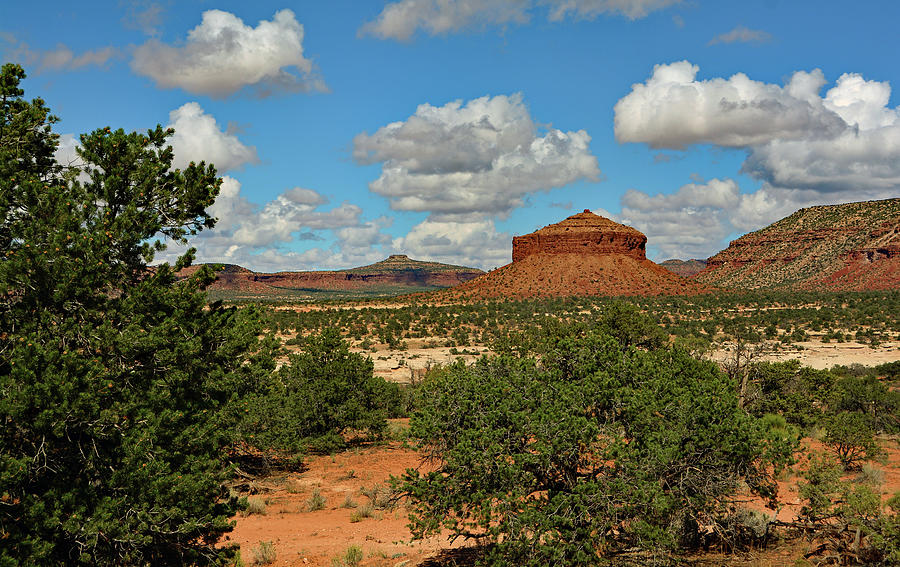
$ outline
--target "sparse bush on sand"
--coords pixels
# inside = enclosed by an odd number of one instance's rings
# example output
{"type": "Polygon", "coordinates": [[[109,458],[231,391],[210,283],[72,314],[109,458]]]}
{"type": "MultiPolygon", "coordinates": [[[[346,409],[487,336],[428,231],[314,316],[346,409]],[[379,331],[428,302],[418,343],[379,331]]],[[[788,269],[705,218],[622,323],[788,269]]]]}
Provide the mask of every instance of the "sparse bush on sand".
{"type": "Polygon", "coordinates": [[[363,559],[363,553],[361,548],[355,545],[351,545],[346,550],[343,555],[332,560],[332,567],[358,567],[363,559]]]}
{"type": "Polygon", "coordinates": [[[826,433],[823,442],[834,451],[843,466],[847,470],[858,469],[863,462],[872,460],[881,454],[881,448],[872,431],[865,416],[859,413],[847,412],[841,412],[828,416],[825,422],[826,433]]]}
{"type": "Polygon", "coordinates": [[[803,503],[796,526],[811,542],[809,555],[832,564],[897,565],[900,560],[900,493],[895,494],[887,503],[882,503],[879,485],[844,480],[844,465],[832,454],[813,453],[798,485],[800,496],[803,503]]]}
{"type": "Polygon", "coordinates": [[[370,503],[366,503],[361,506],[354,511],[351,515],[350,523],[357,523],[363,519],[370,518],[374,516],[374,506],[370,503]]]}

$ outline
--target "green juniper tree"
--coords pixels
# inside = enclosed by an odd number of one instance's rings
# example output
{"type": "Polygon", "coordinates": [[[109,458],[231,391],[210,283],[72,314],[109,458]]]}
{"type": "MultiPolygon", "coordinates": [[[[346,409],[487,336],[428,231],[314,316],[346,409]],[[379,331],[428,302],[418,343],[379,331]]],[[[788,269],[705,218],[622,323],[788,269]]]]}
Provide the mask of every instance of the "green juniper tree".
{"type": "Polygon", "coordinates": [[[623,345],[601,329],[561,325],[541,340],[538,359],[526,350],[481,360],[470,368],[460,362],[432,373],[422,385],[419,410],[411,418],[411,433],[432,465],[429,471],[409,470],[397,482],[412,500],[411,528],[416,538],[447,531],[453,536],[493,543],[478,564],[501,566],[601,565],[628,549],[661,550],[699,543],[706,528],[720,524],[734,509],[732,498],[742,480],[763,497],[773,498],[777,489],[772,474],[789,461],[797,440],[782,434],[773,434],[764,422],[748,415],[739,408],[734,382],[708,362],[697,361],[681,351],[662,348],[646,351],[623,345]]]}
{"type": "Polygon", "coordinates": [[[348,430],[377,437],[387,428],[387,416],[400,407],[401,391],[398,385],[373,375],[373,363],[370,358],[351,351],[336,329],[330,328],[319,334],[315,334],[298,341],[302,348],[301,352],[291,355],[287,364],[262,379],[258,391],[245,396],[247,408],[239,428],[242,435],[259,449],[289,454],[332,451],[345,446],[343,434],[348,430]]]}
{"type": "Polygon", "coordinates": [[[236,399],[273,361],[260,346],[253,313],[208,306],[202,288],[213,280],[212,270],[202,269],[188,282],[176,284],[174,272],[191,262],[190,252],[171,267],[148,268],[162,237],[178,241],[215,223],[206,212],[220,189],[214,166],[201,163],[172,170],[172,149],[166,144],[171,131],[157,127],[143,134],[103,128],[81,137],[79,169],[64,169],[53,161],[58,138],[50,129],[55,120],[41,99],[25,100],[19,83],[25,76],[21,66],[6,64],[0,78],[0,372],[0,565],[142,565],[215,563],[234,553],[212,546],[231,527],[228,520],[237,505],[222,485],[229,471],[224,459],[236,399]]]}

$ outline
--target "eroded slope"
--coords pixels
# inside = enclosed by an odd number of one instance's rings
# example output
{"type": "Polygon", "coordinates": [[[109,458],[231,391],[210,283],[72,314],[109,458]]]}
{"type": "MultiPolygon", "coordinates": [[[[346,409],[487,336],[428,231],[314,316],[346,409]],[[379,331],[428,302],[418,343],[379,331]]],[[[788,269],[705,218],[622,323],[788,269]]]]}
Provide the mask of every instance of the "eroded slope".
{"type": "Polygon", "coordinates": [[[696,276],[697,281],[726,288],[745,289],[779,288],[784,289],[823,289],[857,291],[900,288],[900,198],[835,205],[820,206],[803,209],[769,226],[733,241],[729,247],[708,260],[707,268],[696,276]]]}

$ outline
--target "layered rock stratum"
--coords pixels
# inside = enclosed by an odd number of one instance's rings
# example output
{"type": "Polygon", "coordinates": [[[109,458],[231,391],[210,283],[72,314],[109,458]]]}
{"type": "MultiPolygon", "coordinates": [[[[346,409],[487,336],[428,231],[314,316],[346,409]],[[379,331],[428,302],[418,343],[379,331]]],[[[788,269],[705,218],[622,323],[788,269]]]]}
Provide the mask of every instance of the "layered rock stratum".
{"type": "Polygon", "coordinates": [[[550,225],[530,234],[513,238],[513,262],[439,294],[450,299],[478,299],[600,295],[613,296],[638,295],[678,295],[704,293],[707,287],[678,276],[647,259],[645,254],[646,236],[632,227],[625,226],[585,210],[558,223],[550,225]]]}
{"type": "Polygon", "coordinates": [[[805,208],[760,230],[745,235],[732,242],[728,248],[709,258],[706,269],[696,276],[697,281],[726,288],[751,290],[756,289],[834,290],[853,291],[900,289],[900,198],[805,208]]]}
{"type": "MultiPolygon", "coordinates": [[[[368,292],[381,290],[390,295],[449,287],[467,281],[484,273],[479,269],[440,263],[414,260],[405,255],[397,254],[370,265],[345,270],[263,273],[258,273],[236,265],[225,264],[216,274],[218,279],[210,286],[210,290],[239,291],[248,294],[273,295],[293,290],[313,292],[332,291],[368,292]]],[[[198,268],[193,266],[179,273],[180,277],[186,277],[198,268]]]]}
{"type": "Polygon", "coordinates": [[[634,228],[620,224],[586,210],[557,223],[549,225],[535,232],[513,238],[512,262],[519,262],[531,255],[542,254],[572,254],[597,256],[617,254],[640,260],[646,260],[645,248],[647,240],[646,236],[634,228]]]}

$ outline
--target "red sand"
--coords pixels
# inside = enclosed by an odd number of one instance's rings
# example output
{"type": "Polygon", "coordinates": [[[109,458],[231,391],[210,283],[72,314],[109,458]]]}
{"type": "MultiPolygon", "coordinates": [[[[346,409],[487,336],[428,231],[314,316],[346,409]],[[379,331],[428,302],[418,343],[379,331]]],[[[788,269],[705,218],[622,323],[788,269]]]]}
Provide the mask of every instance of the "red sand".
{"type": "MultiPolygon", "coordinates": [[[[241,544],[243,563],[253,565],[253,550],[263,541],[273,542],[277,555],[275,566],[331,566],[333,559],[341,557],[352,544],[363,550],[362,566],[411,567],[437,555],[441,550],[460,546],[461,541],[452,547],[446,538],[432,538],[411,545],[405,511],[402,505],[392,511],[375,510],[375,517],[350,522],[354,509],[341,507],[348,494],[360,506],[370,501],[359,491],[385,482],[392,475],[400,475],[406,468],[419,466],[418,454],[395,443],[389,445],[348,451],[337,455],[310,458],[307,472],[263,479],[257,483],[259,493],[251,498],[266,498],[268,502],[266,515],[239,516],[229,541],[241,544]],[[305,504],[315,487],[328,499],[325,509],[311,512],[305,510],[305,504]]],[[[703,565],[754,565],[765,566],[790,565],[806,551],[806,542],[798,540],[762,551],[735,555],[711,553],[690,555],[691,560],[703,565]]],[[[886,464],[876,464],[886,473],[882,491],[885,499],[900,489],[900,448],[896,439],[882,441],[889,457],[886,464]]],[[[783,504],[777,515],[777,520],[790,521],[795,518],[800,506],[796,485],[800,476],[796,473],[780,482],[780,500],[783,504]]],[[[774,515],[760,500],[748,498],[742,505],[774,515]]],[[[817,441],[804,440],[805,447],[815,450],[823,449],[817,441]]],[[[804,465],[802,461],[794,468],[800,471],[804,465]]]]}

